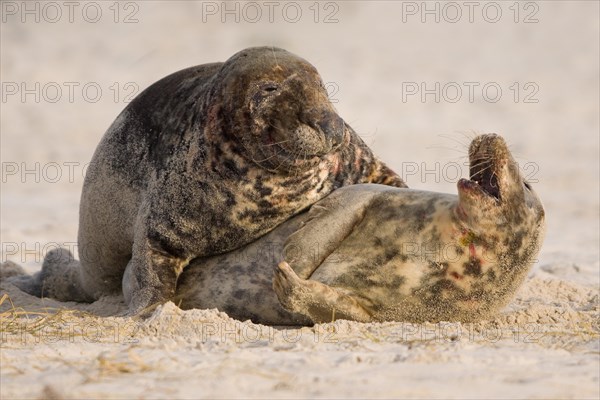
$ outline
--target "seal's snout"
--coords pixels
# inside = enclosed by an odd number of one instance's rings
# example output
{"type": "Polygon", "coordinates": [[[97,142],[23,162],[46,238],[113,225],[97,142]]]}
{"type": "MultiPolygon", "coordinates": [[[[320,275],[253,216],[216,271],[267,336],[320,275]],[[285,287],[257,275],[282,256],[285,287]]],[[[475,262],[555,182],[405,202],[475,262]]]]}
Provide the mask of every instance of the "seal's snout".
{"type": "Polygon", "coordinates": [[[487,134],[480,135],[474,138],[469,147],[469,152],[470,156],[475,155],[479,153],[487,153],[490,149],[499,146],[507,147],[503,138],[499,134],[491,133],[487,134]]]}
{"type": "Polygon", "coordinates": [[[326,153],[338,147],[343,142],[345,129],[345,121],[333,110],[328,107],[320,107],[318,108],[311,108],[303,111],[298,118],[301,124],[309,128],[313,133],[313,135],[320,143],[321,152],[326,153]]]}
{"type": "Polygon", "coordinates": [[[329,148],[333,148],[337,147],[343,142],[344,132],[344,122],[342,118],[336,114],[332,112],[326,112],[322,117],[318,119],[316,123],[316,127],[321,131],[326,142],[329,148]]]}

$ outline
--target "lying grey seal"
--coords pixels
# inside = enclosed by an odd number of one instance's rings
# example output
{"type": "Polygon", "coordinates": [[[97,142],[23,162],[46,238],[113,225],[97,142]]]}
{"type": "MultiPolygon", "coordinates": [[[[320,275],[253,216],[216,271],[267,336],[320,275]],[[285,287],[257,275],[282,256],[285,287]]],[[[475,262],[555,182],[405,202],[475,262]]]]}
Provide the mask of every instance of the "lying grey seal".
{"type": "Polygon", "coordinates": [[[535,192],[523,178],[503,139],[499,135],[490,134],[476,137],[469,146],[470,178],[458,181],[458,196],[454,195],[374,185],[357,185],[340,188],[311,207],[310,211],[297,216],[245,248],[212,258],[195,260],[181,277],[176,296],[182,308],[218,308],[239,319],[251,319],[258,323],[283,325],[328,322],[337,318],[361,321],[471,321],[490,317],[507,303],[525,278],[542,244],[545,228],[543,207],[535,192]],[[273,272],[273,265],[285,259],[273,272]]]}
{"type": "Polygon", "coordinates": [[[376,158],[365,144],[334,110],[317,70],[306,61],[282,49],[259,47],[242,50],[225,62],[201,65],[174,73],[153,84],[134,99],[115,120],[99,144],[88,168],[81,197],[78,242],[79,262],[66,250],[52,251],[47,255],[41,272],[32,279],[23,279],[17,284],[28,293],[64,300],[90,302],[104,295],[120,291],[124,270],[128,264],[131,272],[127,276],[129,312],[134,314],[173,297],[178,277],[192,259],[226,252],[251,242],[336,189],[349,184],[369,182],[405,187],[402,179],[376,158]]]}

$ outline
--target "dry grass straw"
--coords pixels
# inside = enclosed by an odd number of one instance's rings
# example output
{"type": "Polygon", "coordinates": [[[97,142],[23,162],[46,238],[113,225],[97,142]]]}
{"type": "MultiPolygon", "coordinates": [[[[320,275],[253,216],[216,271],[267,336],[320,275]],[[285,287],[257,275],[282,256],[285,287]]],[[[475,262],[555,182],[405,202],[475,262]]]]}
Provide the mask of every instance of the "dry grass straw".
{"type": "Polygon", "coordinates": [[[80,329],[98,322],[99,317],[83,311],[51,307],[45,307],[41,309],[31,310],[27,310],[21,307],[16,307],[9,296],[5,292],[0,299],[0,308],[4,303],[9,302],[11,307],[5,311],[0,313],[0,342],[4,344],[11,337],[23,339],[28,335],[33,336],[37,341],[44,340],[51,341],[68,340],[72,340],[76,337],[80,337],[85,335],[85,329],[80,329]]]}

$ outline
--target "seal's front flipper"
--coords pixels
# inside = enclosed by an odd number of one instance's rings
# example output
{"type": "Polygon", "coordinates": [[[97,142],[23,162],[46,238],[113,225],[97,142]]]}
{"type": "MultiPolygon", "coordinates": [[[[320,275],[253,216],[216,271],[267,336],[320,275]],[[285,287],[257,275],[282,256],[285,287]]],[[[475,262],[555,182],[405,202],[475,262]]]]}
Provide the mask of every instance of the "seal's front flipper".
{"type": "Polygon", "coordinates": [[[377,185],[354,185],[341,188],[335,191],[327,197],[312,206],[308,213],[309,217],[298,230],[288,237],[285,243],[284,252],[284,259],[289,263],[300,278],[308,279],[318,267],[339,245],[352,231],[355,225],[361,221],[367,208],[374,196],[385,190],[389,190],[389,187],[377,185]]]}
{"type": "Polygon", "coordinates": [[[128,307],[127,316],[145,316],[156,307],[174,298],[178,278],[184,267],[189,263],[188,259],[178,257],[168,252],[155,240],[151,245],[149,240],[144,240],[138,246],[134,245],[133,255],[124,272],[122,284],[124,297],[128,307]]]}
{"type": "Polygon", "coordinates": [[[316,281],[300,279],[286,262],[282,262],[276,267],[273,282],[273,287],[282,306],[289,311],[305,315],[315,323],[322,323],[331,322],[336,319],[344,319],[362,322],[368,322],[372,320],[371,315],[355,298],[339,290],[316,281]]]}

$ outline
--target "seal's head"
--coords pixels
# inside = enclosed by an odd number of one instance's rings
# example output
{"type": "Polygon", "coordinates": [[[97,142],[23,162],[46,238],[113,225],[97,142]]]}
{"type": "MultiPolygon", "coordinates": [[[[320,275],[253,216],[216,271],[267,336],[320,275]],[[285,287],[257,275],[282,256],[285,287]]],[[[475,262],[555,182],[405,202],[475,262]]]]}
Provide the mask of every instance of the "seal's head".
{"type": "Polygon", "coordinates": [[[470,179],[461,179],[458,183],[458,190],[459,200],[457,210],[458,218],[474,233],[489,237],[491,233],[496,234],[496,238],[520,240],[528,232],[530,237],[539,237],[535,234],[540,232],[539,239],[540,243],[544,228],[544,221],[545,213],[541,202],[531,186],[520,174],[518,165],[513,158],[503,138],[495,134],[485,134],[475,138],[469,147],[470,179]]]}
{"type": "Polygon", "coordinates": [[[213,81],[212,98],[209,102],[209,106],[218,104],[218,111],[224,124],[224,134],[243,145],[244,156],[265,169],[278,170],[288,170],[318,162],[320,158],[338,147],[344,142],[345,123],[337,114],[328,97],[327,92],[316,69],[305,60],[282,49],[270,47],[256,47],[240,51],[225,62],[213,81]]]}

